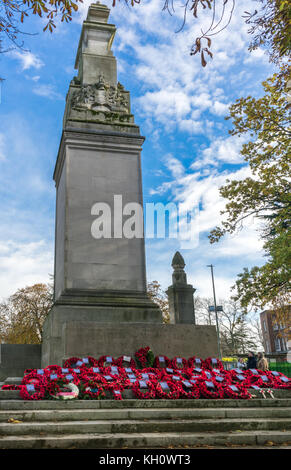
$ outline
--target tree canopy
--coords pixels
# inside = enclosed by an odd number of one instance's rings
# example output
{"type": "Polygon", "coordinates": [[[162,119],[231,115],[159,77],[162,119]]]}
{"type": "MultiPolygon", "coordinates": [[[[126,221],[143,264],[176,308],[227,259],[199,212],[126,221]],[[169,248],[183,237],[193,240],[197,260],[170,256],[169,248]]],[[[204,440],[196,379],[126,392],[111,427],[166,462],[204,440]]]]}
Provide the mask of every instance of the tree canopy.
{"type": "Polygon", "coordinates": [[[220,193],[227,201],[225,209],[221,214],[225,217],[220,226],[215,228],[210,235],[210,242],[216,242],[227,233],[232,233],[241,228],[248,217],[253,216],[261,222],[260,234],[264,242],[263,246],[266,258],[265,264],[260,267],[247,268],[239,275],[236,283],[237,295],[243,306],[252,305],[260,309],[270,303],[275,309],[281,297],[287,298],[290,291],[291,269],[290,225],[291,221],[291,150],[290,103],[288,96],[290,86],[288,65],[263,83],[265,94],[259,99],[250,96],[237,100],[230,108],[230,117],[233,122],[233,128],[229,133],[240,136],[244,134],[249,136],[249,141],[242,146],[241,153],[250,168],[250,176],[242,180],[226,181],[226,185],[220,188],[220,193]]]}
{"type": "Polygon", "coordinates": [[[24,344],[28,343],[37,344],[42,342],[42,329],[44,321],[53,303],[52,286],[49,284],[35,284],[35,285],[19,289],[5,301],[0,304],[0,338],[3,343],[24,344]]]}

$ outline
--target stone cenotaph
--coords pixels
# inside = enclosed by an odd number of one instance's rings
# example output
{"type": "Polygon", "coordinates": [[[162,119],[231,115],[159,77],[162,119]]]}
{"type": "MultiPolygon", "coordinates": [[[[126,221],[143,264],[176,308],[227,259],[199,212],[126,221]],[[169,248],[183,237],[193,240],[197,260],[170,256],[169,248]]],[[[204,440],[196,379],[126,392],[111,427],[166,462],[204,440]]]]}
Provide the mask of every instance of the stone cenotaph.
{"type": "Polygon", "coordinates": [[[67,95],[62,134],[54,174],[56,193],[55,261],[54,278],[54,304],[44,324],[42,351],[42,367],[51,364],[61,364],[66,357],[91,355],[95,357],[105,354],[116,355],[127,354],[132,355],[139,347],[150,345],[155,353],[171,355],[216,354],[215,327],[196,326],[187,324],[163,324],[160,309],[147,297],[145,261],[145,250],[142,215],[134,224],[139,236],[124,236],[123,222],[130,219],[133,207],[142,207],[141,151],[144,140],[130,110],[130,95],[117,80],[116,60],[111,50],[116,29],[114,25],[108,23],[109,9],[101,4],[92,4],[89,8],[87,17],[83,24],[75,65],[78,75],[71,81],[67,95]]]}

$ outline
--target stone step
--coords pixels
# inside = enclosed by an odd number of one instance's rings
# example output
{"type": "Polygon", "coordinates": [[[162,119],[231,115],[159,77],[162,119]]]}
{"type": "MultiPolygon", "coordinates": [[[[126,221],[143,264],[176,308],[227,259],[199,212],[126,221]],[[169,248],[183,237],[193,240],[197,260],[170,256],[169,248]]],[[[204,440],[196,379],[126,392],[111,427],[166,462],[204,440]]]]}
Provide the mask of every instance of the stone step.
{"type": "Polygon", "coordinates": [[[226,418],[232,419],[251,418],[267,418],[271,419],[280,418],[291,418],[291,408],[279,407],[259,407],[255,408],[160,408],[148,408],[128,409],[124,408],[114,409],[79,409],[25,410],[0,410],[0,422],[5,423],[11,418],[25,422],[46,422],[50,421],[59,422],[65,421],[100,420],[133,420],[148,419],[152,420],[165,419],[171,420],[176,419],[203,419],[211,418],[219,420],[226,418]]]}
{"type": "Polygon", "coordinates": [[[291,445],[291,431],[264,431],[257,430],[253,431],[210,433],[167,432],[163,433],[140,433],[92,434],[56,435],[36,436],[32,435],[20,436],[6,436],[0,438],[0,449],[46,449],[50,448],[57,449],[68,449],[129,448],[171,448],[179,446],[195,447],[214,446],[247,445],[251,446],[291,445]]]}
{"type": "MultiPolygon", "coordinates": [[[[0,402],[3,400],[20,400],[22,401],[18,390],[0,390],[0,402]]],[[[291,390],[273,390],[273,394],[275,398],[275,399],[280,398],[290,398],[291,400],[291,390]]],[[[123,393],[123,398],[129,400],[133,400],[135,399],[132,391],[130,390],[125,390],[123,393]]],[[[250,390],[252,394],[261,399],[261,396],[259,392],[252,390],[250,390]]],[[[108,395],[105,401],[109,400],[110,402],[110,393],[108,393],[108,395]]],[[[268,394],[266,394],[266,400],[270,398],[268,394]]],[[[228,401],[232,401],[229,398],[228,401]]],[[[200,400],[198,401],[202,400],[204,399],[198,399],[200,400]]],[[[222,400],[217,400],[220,401],[222,400]]]]}
{"type": "Polygon", "coordinates": [[[277,407],[291,407],[291,399],[287,398],[277,399],[270,399],[256,399],[246,400],[224,399],[210,400],[212,399],[191,399],[167,400],[163,399],[145,400],[132,399],[126,400],[70,400],[66,401],[62,400],[54,400],[26,401],[14,399],[0,400],[0,410],[40,410],[71,409],[108,409],[133,408],[137,409],[142,408],[152,408],[156,409],[163,408],[227,408],[238,408],[277,407]]]}
{"type": "Polygon", "coordinates": [[[157,420],[109,420],[87,421],[72,421],[55,423],[51,422],[40,423],[36,422],[12,424],[13,423],[0,423],[0,436],[14,435],[15,436],[33,434],[43,435],[60,434],[64,435],[100,433],[104,434],[127,433],[139,433],[192,432],[221,432],[261,430],[267,430],[290,431],[291,435],[291,419],[279,418],[274,419],[258,418],[253,419],[249,418],[243,419],[211,419],[179,420],[175,419],[157,420]]]}

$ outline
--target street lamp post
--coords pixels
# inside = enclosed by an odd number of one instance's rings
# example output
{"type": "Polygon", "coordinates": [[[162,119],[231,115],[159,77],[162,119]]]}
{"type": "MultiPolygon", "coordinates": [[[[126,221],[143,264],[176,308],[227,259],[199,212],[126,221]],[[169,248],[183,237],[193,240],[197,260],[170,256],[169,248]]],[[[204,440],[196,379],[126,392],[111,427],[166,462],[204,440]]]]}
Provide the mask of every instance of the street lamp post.
{"type": "Polygon", "coordinates": [[[214,307],[216,320],[217,336],[217,341],[219,358],[220,360],[222,359],[221,355],[220,338],[219,328],[217,310],[218,312],[216,301],[215,286],[214,282],[213,265],[211,264],[206,266],[211,268],[212,283],[213,289],[214,307]]]}

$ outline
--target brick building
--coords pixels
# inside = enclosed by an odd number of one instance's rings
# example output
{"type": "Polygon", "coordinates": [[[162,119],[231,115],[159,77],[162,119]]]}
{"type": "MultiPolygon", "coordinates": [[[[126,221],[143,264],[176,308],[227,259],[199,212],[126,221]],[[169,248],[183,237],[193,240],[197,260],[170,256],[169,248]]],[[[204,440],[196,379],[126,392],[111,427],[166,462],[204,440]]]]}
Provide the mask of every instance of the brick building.
{"type": "MultiPolygon", "coordinates": [[[[291,356],[291,341],[286,339],[286,334],[284,334],[285,325],[279,324],[274,316],[274,312],[270,310],[266,310],[260,313],[260,317],[264,348],[265,352],[269,354],[274,353],[285,353],[289,356],[291,356]]],[[[291,308],[290,310],[290,316],[291,314],[291,308]]]]}

